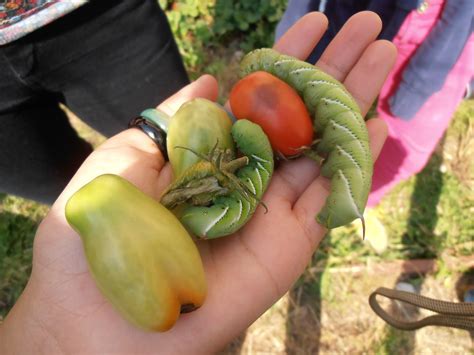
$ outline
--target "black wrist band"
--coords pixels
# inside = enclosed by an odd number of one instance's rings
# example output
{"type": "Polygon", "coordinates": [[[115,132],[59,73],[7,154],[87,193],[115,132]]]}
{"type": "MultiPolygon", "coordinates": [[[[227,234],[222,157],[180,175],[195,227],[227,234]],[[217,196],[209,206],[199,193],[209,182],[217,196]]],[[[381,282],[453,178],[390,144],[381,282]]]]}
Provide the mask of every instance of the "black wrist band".
{"type": "Polygon", "coordinates": [[[168,161],[168,157],[166,143],[166,132],[156,125],[142,117],[138,117],[132,119],[129,123],[128,128],[139,128],[143,132],[149,136],[155,143],[161,152],[165,161],[168,161]]]}

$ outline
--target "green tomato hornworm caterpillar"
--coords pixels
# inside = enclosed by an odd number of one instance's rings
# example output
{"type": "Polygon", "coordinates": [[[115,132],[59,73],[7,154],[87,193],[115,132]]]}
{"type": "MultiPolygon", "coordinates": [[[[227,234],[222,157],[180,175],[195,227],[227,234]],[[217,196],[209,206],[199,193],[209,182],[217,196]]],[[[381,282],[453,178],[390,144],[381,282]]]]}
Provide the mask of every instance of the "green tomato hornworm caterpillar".
{"type": "Polygon", "coordinates": [[[227,194],[215,197],[210,206],[186,206],[180,215],[180,220],[188,229],[201,238],[209,239],[224,236],[235,232],[243,226],[253,215],[260,200],[269,184],[274,169],[273,152],[267,136],[259,126],[247,120],[243,119],[237,121],[232,127],[231,134],[240,152],[248,158],[248,163],[236,171],[235,176],[250,194],[238,189],[233,189],[227,194]]]}
{"type": "Polygon", "coordinates": [[[324,177],[331,178],[331,190],[324,206],[316,217],[318,222],[328,228],[335,228],[349,223],[358,218],[362,220],[365,235],[365,227],[363,214],[370,189],[373,170],[373,163],[369,145],[369,140],[366,126],[357,103],[341,83],[315,66],[287,55],[283,55],[272,49],[263,48],[255,50],[246,55],[241,62],[241,77],[256,71],[265,71],[284,81],[295,89],[304,101],[313,119],[313,126],[317,136],[320,140],[316,148],[318,154],[325,158],[320,172],[324,177]]]}

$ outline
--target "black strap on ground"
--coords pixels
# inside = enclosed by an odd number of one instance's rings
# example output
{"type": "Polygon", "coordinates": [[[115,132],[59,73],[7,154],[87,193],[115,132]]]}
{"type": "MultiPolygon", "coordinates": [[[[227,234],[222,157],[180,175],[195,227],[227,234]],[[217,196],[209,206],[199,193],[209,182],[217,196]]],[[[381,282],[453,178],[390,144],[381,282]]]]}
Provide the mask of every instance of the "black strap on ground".
{"type": "Polygon", "coordinates": [[[422,296],[414,293],[380,287],[371,294],[369,298],[369,305],[375,313],[387,323],[396,328],[403,330],[415,330],[427,326],[442,326],[462,329],[472,331],[474,330],[474,303],[469,303],[461,302],[459,303],[437,300],[422,296]],[[432,315],[417,321],[406,321],[387,313],[380,305],[377,300],[378,295],[391,299],[407,303],[420,308],[432,311],[439,314],[432,315]]]}

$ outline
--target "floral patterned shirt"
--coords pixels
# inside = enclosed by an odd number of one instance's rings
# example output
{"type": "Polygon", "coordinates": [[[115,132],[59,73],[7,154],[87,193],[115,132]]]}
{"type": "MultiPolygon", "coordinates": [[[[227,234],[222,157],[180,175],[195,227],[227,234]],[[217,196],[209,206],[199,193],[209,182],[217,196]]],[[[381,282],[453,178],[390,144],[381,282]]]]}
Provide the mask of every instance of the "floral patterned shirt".
{"type": "Polygon", "coordinates": [[[0,0],[0,45],[6,44],[15,40],[39,28],[72,11],[87,2],[89,0],[0,0]]]}

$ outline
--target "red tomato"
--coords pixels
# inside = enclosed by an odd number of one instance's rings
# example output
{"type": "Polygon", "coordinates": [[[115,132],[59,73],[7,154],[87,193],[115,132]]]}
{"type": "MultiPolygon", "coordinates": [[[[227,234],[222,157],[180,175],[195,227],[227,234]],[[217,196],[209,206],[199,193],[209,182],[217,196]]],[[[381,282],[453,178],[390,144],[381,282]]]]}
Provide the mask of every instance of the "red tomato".
{"type": "Polygon", "coordinates": [[[311,145],[313,137],[312,121],[304,102],[293,88],[278,78],[264,71],[259,71],[251,74],[238,81],[232,89],[230,95],[230,105],[233,113],[237,119],[247,119],[261,126],[267,135],[274,150],[279,152],[286,156],[299,155],[299,147],[311,145]]]}

